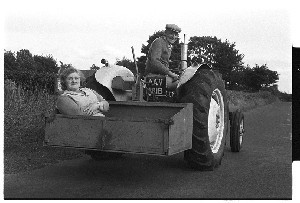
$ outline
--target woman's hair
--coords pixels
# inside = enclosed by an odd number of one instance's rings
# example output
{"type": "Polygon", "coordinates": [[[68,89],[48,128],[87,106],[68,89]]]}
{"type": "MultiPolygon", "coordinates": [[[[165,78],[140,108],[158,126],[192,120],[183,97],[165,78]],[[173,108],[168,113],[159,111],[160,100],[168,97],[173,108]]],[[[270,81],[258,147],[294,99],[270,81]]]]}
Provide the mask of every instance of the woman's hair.
{"type": "Polygon", "coordinates": [[[69,75],[73,73],[78,73],[80,77],[80,85],[82,85],[85,80],[85,78],[83,74],[80,70],[73,68],[75,67],[71,67],[66,69],[60,74],[60,77],[59,75],[61,87],[62,90],[66,90],[67,89],[66,80],[69,75]]]}

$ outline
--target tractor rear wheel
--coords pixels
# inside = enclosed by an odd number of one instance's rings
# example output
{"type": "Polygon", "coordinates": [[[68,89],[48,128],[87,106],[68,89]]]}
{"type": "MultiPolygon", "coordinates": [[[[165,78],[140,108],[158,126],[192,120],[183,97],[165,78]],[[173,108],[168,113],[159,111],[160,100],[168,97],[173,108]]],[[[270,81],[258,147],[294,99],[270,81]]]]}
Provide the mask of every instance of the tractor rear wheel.
{"type": "Polygon", "coordinates": [[[230,143],[231,151],[234,152],[239,152],[241,149],[243,141],[244,131],[245,133],[244,124],[244,117],[243,113],[239,110],[236,110],[236,111],[232,113],[231,125],[230,134],[230,143]]]}
{"type": "Polygon", "coordinates": [[[193,103],[193,125],[192,148],[184,152],[184,158],[192,168],[200,170],[212,170],[220,165],[224,152],[226,136],[229,132],[229,113],[224,81],[222,80],[221,75],[208,69],[198,69],[191,79],[180,87],[178,91],[178,96],[179,102],[189,103],[193,103]]]}

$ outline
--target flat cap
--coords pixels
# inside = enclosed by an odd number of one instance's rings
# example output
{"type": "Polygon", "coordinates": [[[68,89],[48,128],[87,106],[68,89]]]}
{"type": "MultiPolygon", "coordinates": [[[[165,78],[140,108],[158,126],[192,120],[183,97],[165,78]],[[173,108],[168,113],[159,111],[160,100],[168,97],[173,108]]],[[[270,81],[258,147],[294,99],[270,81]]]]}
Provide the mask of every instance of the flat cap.
{"type": "Polygon", "coordinates": [[[181,32],[181,27],[180,29],[177,25],[173,24],[167,24],[166,26],[166,30],[169,30],[179,33],[181,32]]]}

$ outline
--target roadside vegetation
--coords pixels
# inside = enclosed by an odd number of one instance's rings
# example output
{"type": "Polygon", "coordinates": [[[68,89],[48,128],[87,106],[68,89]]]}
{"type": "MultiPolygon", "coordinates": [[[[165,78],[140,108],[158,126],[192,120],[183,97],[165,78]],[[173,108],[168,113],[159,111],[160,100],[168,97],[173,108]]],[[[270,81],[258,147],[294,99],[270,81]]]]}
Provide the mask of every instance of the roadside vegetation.
{"type": "Polygon", "coordinates": [[[283,97],[279,95],[281,94],[275,94],[271,92],[267,91],[262,91],[252,93],[250,92],[235,91],[229,90],[227,91],[229,102],[229,107],[230,111],[235,111],[236,109],[240,109],[244,111],[246,111],[257,107],[260,106],[266,105],[274,102],[281,101],[287,101],[289,100],[283,97]]]}
{"type": "Polygon", "coordinates": [[[43,146],[44,132],[44,115],[47,113],[51,113],[55,107],[55,95],[49,93],[45,90],[30,91],[18,86],[13,82],[9,80],[5,80],[4,91],[4,151],[4,173],[16,173],[43,167],[48,164],[58,162],[59,160],[72,159],[83,155],[82,151],[68,149],[52,148],[43,146]]]}

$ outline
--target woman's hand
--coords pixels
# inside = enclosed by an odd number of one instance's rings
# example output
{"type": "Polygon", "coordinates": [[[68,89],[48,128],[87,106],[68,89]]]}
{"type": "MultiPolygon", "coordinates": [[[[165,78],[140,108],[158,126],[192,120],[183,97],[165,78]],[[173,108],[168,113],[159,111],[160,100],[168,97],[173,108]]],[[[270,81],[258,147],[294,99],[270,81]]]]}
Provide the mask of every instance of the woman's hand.
{"type": "Polygon", "coordinates": [[[94,103],[90,104],[87,108],[83,110],[85,114],[90,115],[92,115],[98,112],[96,111],[99,110],[102,112],[107,112],[109,109],[109,104],[108,102],[104,100],[104,101],[94,103]]]}
{"type": "Polygon", "coordinates": [[[99,103],[99,107],[100,111],[105,112],[107,112],[109,109],[109,103],[107,101],[103,100],[103,101],[97,103],[99,103]]]}
{"type": "Polygon", "coordinates": [[[93,103],[91,104],[87,107],[87,108],[83,110],[84,113],[88,115],[93,115],[95,112],[96,114],[96,112],[99,108],[99,104],[97,103],[93,103]]]}

